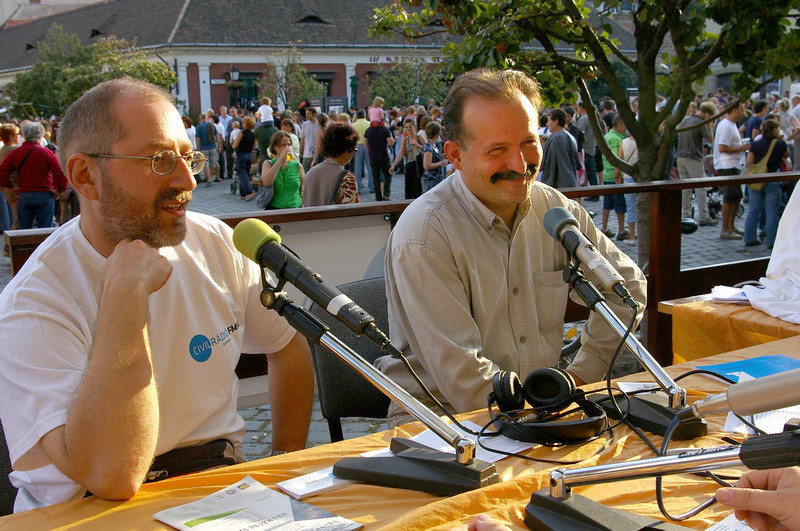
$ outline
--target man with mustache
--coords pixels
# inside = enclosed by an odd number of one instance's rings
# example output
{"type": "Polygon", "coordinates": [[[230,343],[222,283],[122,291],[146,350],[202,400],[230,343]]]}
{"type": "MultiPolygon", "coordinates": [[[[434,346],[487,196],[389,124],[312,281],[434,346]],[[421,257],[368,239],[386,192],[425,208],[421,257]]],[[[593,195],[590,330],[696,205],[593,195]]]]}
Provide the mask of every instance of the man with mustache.
{"type": "Polygon", "coordinates": [[[169,94],[145,82],[122,78],[95,86],[72,105],[61,122],[58,157],[81,201],[81,216],[64,225],[42,244],[0,295],[0,336],[4,344],[0,357],[0,412],[14,470],[10,479],[19,490],[14,509],[20,511],[93,494],[110,500],[131,498],[145,480],[160,479],[178,469],[167,461],[197,469],[206,459],[218,465],[243,461],[244,420],[236,413],[238,383],[234,369],[242,352],[268,353],[270,397],[274,424],[273,453],[304,448],[313,397],[313,378],[307,342],[280,317],[260,304],[261,271],[234,248],[231,229],[215,218],[186,211],[196,185],[192,174],[203,170],[204,156],[193,151],[169,94]]]}
{"type": "MultiPolygon", "coordinates": [[[[538,84],[520,71],[480,69],[458,76],[444,103],[443,126],[448,139],[443,150],[457,172],[408,206],[395,226],[387,246],[385,266],[391,339],[408,357],[412,366],[445,406],[459,413],[485,407],[493,375],[500,369],[516,372],[522,378],[535,369],[558,364],[563,334],[563,321],[569,288],[561,276],[568,259],[563,246],[548,235],[543,225],[544,214],[553,207],[565,207],[575,216],[582,231],[621,274],[643,313],[647,283],[637,265],[597,230],[587,212],[576,202],[566,198],[554,189],[535,180],[543,156],[538,134],[538,110],[541,106],[538,84]]],[[[598,315],[592,315],[582,330],[582,346],[568,369],[578,384],[601,379],[619,339],[598,315]]],[[[386,356],[376,361],[382,371],[419,399],[430,404],[400,361],[386,356]]],[[[607,302],[625,323],[633,312],[614,295],[606,293],[607,302]]],[[[391,427],[412,419],[402,410],[391,404],[388,421],[391,427]]]]}

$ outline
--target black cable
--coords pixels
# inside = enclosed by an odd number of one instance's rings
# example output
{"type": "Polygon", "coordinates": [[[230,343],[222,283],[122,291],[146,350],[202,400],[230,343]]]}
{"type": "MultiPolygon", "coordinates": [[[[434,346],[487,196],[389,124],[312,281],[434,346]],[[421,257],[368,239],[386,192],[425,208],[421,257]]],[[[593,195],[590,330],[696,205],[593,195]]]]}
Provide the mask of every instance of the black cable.
{"type": "MultiPolygon", "coordinates": [[[[516,420],[515,416],[528,410],[517,410],[505,412],[494,413],[490,399],[487,406],[491,418],[481,429],[478,435],[477,443],[483,449],[503,455],[514,457],[529,461],[558,464],[578,464],[605,451],[615,439],[614,428],[621,424],[621,420],[612,425],[607,416],[605,420],[606,425],[597,435],[579,442],[566,443],[554,441],[534,443],[551,448],[559,448],[576,444],[584,444],[598,439],[606,434],[610,434],[600,449],[593,455],[581,460],[556,460],[530,457],[522,454],[504,451],[487,446],[481,441],[481,437],[487,435],[495,435],[502,434],[498,431],[487,432],[488,428],[499,421],[504,420],[508,422],[507,427],[513,430],[518,429],[515,425],[516,420]]],[[[545,417],[549,421],[555,420],[582,410],[579,406],[565,411],[545,417]]],[[[535,426],[526,426],[527,429],[535,429],[535,426]]],[[[620,391],[627,400],[627,396],[624,392],[620,391]]],[[[545,433],[542,437],[548,437],[545,433]]]]}
{"type": "Polygon", "coordinates": [[[715,372],[705,369],[697,368],[686,372],[674,378],[676,382],[682,379],[692,375],[699,374],[703,374],[713,376],[718,378],[729,384],[733,384],[737,383],[737,382],[725,376],[715,372]]]}
{"type": "MultiPolygon", "coordinates": [[[[621,391],[626,398],[628,406],[623,414],[623,412],[613,393],[613,388],[611,383],[613,368],[626,343],[627,339],[632,332],[635,322],[637,314],[637,310],[634,310],[627,328],[620,341],[610,361],[608,370],[605,376],[606,382],[606,387],[610,399],[614,407],[620,418],[620,422],[624,422],[644,443],[655,455],[659,455],[658,450],[649,438],[640,429],[629,422],[627,418],[630,407],[630,400],[628,394],[621,391]]],[[[630,394],[635,394],[647,392],[651,390],[641,390],[630,394]]]]}
{"type": "MultiPolygon", "coordinates": [[[[606,439],[603,445],[592,455],[580,460],[563,460],[536,458],[517,453],[509,452],[489,447],[481,442],[481,437],[489,427],[501,419],[501,417],[509,417],[509,420],[514,420],[507,414],[501,412],[499,415],[495,416],[482,427],[479,433],[478,440],[479,446],[485,450],[507,456],[514,457],[529,461],[556,464],[577,464],[596,456],[606,450],[614,439],[613,432],[611,437],[606,439]]],[[[567,446],[571,444],[584,444],[596,440],[609,430],[606,428],[595,436],[580,442],[567,444],[565,443],[536,443],[542,446],[553,448],[559,448],[567,446]]],[[[609,421],[606,419],[607,426],[609,421]]],[[[497,432],[488,432],[491,433],[499,433],[497,432]]]]}
{"type": "MultiPolygon", "coordinates": [[[[655,486],[657,503],[662,515],[669,520],[678,521],[683,521],[697,514],[717,502],[714,496],[687,512],[681,515],[672,515],[667,509],[663,500],[662,485],[662,476],[656,476],[655,486]]],[[[673,433],[680,421],[676,415],[671,421],[665,433],[660,453],[662,455],[666,455],[667,449],[673,433]]],[[[710,477],[720,485],[727,487],[732,486],[724,481],[718,476],[708,473],[710,477]]]]}
{"type": "Polygon", "coordinates": [[[414,370],[406,356],[401,352],[399,356],[406,368],[417,383],[424,393],[444,415],[445,415],[458,427],[465,432],[471,435],[479,436],[481,432],[476,432],[466,427],[457,420],[430,391],[414,370]]]}
{"type": "MultiPolygon", "coordinates": [[[[695,369],[682,374],[674,379],[676,382],[686,377],[697,374],[701,374],[710,375],[718,378],[731,385],[738,383],[732,379],[712,371],[701,369],[695,369]]],[[[732,414],[736,417],[744,424],[758,435],[767,435],[767,432],[757,426],[752,422],[735,412],[731,411],[732,414]]]]}

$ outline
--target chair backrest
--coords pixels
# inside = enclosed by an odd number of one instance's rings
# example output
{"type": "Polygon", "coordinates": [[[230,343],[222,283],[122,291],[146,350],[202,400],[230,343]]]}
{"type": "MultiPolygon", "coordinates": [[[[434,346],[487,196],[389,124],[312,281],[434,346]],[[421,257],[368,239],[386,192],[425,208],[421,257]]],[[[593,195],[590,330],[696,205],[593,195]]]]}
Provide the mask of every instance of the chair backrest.
{"type": "Polygon", "coordinates": [[[13,507],[17,492],[17,489],[10,483],[9,475],[12,470],[8,448],[1,421],[0,424],[0,516],[13,513],[13,507]]]}
{"type": "MultiPolygon", "coordinates": [[[[329,420],[350,417],[385,418],[388,410],[389,399],[354,370],[323,346],[312,344],[312,351],[319,392],[319,398],[322,415],[329,420]]],[[[375,318],[376,326],[388,334],[387,302],[383,277],[352,282],[337,287],[344,293],[375,318]]],[[[387,354],[366,338],[356,336],[322,308],[315,304],[309,309],[313,314],[328,325],[332,333],[347,344],[362,357],[371,363],[387,354]]]]}

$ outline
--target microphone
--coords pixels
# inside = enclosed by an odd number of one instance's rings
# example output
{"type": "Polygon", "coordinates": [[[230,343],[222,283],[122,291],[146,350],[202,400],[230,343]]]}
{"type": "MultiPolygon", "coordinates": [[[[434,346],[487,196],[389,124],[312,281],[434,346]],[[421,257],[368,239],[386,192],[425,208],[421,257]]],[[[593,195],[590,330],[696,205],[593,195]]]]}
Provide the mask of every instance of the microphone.
{"type": "Polygon", "coordinates": [[[578,223],[574,216],[564,207],[556,207],[548,210],[543,219],[544,228],[551,236],[562,244],[570,255],[574,256],[579,263],[583,265],[596,276],[602,286],[608,291],[613,292],[629,305],[635,309],[636,305],[625,285],[625,280],[598,250],[590,240],[580,231],[578,223]]]}
{"type": "Polygon", "coordinates": [[[282,281],[289,282],[357,335],[364,335],[382,348],[386,347],[391,341],[374,323],[374,318],[334,286],[330,284],[301,261],[292,251],[281,245],[281,238],[274,230],[261,220],[250,218],[242,221],[234,228],[233,239],[234,245],[241,253],[261,266],[270,270],[282,281]]]}
{"type": "Polygon", "coordinates": [[[725,412],[729,410],[741,416],[750,415],[800,404],[800,369],[793,370],[767,376],[729,386],[724,392],[713,395],[698,401],[678,413],[678,417],[682,419],[694,417],[702,418],[708,415],[725,412]]]}

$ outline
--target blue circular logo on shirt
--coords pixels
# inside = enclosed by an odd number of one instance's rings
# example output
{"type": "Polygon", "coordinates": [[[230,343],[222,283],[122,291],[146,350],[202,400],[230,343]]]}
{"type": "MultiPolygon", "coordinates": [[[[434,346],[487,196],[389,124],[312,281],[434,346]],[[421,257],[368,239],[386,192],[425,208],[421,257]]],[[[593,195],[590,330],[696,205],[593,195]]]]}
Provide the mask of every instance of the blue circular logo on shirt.
{"type": "Polygon", "coordinates": [[[212,353],[212,345],[210,340],[204,335],[198,334],[191,339],[189,346],[189,354],[196,362],[204,362],[208,360],[212,353]]]}

